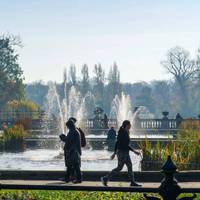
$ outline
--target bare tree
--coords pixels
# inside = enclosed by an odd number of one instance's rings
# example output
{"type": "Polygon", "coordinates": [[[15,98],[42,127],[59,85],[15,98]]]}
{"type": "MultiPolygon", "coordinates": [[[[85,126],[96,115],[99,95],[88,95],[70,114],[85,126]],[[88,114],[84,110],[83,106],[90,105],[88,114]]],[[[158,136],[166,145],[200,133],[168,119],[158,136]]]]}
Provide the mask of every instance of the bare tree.
{"type": "Polygon", "coordinates": [[[181,96],[184,104],[183,104],[185,112],[188,114],[190,112],[188,95],[187,86],[188,82],[194,78],[196,71],[197,73],[197,68],[195,62],[195,61],[190,58],[190,53],[182,48],[182,47],[177,46],[171,49],[170,49],[167,55],[167,59],[166,60],[161,62],[162,65],[166,68],[168,72],[172,74],[177,82],[180,88],[181,96]]]}

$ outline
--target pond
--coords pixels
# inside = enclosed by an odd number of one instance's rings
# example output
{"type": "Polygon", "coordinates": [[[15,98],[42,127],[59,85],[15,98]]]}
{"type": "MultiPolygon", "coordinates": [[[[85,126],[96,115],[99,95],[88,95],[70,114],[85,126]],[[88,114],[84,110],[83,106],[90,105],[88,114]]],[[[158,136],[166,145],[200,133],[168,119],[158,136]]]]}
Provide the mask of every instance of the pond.
{"type": "MultiPolygon", "coordinates": [[[[59,170],[65,170],[62,146],[61,142],[57,139],[43,139],[39,139],[27,140],[24,146],[23,151],[19,152],[3,151],[0,152],[0,170],[59,170]]],[[[116,167],[117,163],[117,159],[111,160],[110,161],[110,157],[113,151],[108,151],[106,145],[102,147],[98,148],[94,148],[89,144],[84,148],[82,148],[82,157],[81,169],[85,171],[85,170],[92,171],[101,171],[103,170],[108,171],[116,167]]],[[[140,163],[141,157],[134,154],[130,152],[133,165],[133,170],[137,171],[140,170],[140,163]]],[[[126,167],[123,168],[126,170],[126,167]]]]}

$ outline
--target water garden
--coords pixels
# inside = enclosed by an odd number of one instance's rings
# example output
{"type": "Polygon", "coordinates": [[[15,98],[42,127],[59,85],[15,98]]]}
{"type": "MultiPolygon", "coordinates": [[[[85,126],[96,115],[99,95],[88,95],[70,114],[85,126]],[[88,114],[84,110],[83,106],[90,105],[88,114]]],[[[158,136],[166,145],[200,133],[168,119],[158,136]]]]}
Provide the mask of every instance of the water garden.
{"type": "MultiPolygon", "coordinates": [[[[197,175],[200,168],[200,116],[196,116],[198,111],[198,91],[192,99],[189,107],[189,102],[186,102],[187,98],[176,104],[173,92],[173,98],[162,105],[159,100],[153,107],[152,96],[149,89],[146,85],[142,85],[141,95],[135,98],[133,93],[126,92],[133,86],[124,84],[122,89],[119,79],[119,73],[116,63],[112,66],[108,78],[109,82],[104,84],[104,73],[100,64],[94,66],[96,77],[90,81],[88,77],[88,67],[84,64],[82,73],[83,77],[83,81],[76,82],[75,75],[75,66],[70,66],[70,82],[65,71],[62,85],[50,81],[46,86],[39,82],[40,90],[36,87],[35,92],[32,87],[28,94],[28,88],[25,96],[22,72],[17,63],[17,56],[13,55],[15,51],[11,48],[15,39],[3,37],[0,41],[0,57],[1,61],[8,64],[5,72],[1,70],[0,99],[0,174],[12,172],[23,172],[28,171],[31,173],[38,171],[38,173],[46,171],[59,173],[65,170],[63,158],[63,145],[59,139],[61,133],[67,134],[65,123],[68,118],[74,116],[77,120],[77,126],[82,128],[86,135],[87,145],[83,149],[82,162],[81,167],[83,172],[89,172],[93,173],[109,171],[117,165],[117,160],[110,161],[116,139],[116,137],[109,138],[108,133],[111,127],[117,132],[123,120],[128,119],[132,125],[130,132],[130,142],[133,147],[141,152],[141,155],[130,154],[133,165],[133,170],[137,172],[156,171],[160,171],[164,163],[170,157],[178,168],[179,172],[193,170],[197,175]],[[165,110],[160,109],[167,107],[173,114],[165,110]],[[42,92],[42,97],[36,98],[35,97],[42,92]],[[138,101],[134,105],[133,97],[138,101]],[[178,112],[184,112],[183,117],[178,112]],[[7,72],[9,76],[4,76],[7,72]],[[5,62],[4,58],[9,59],[5,62]],[[9,56],[6,52],[10,52],[9,56]],[[37,99],[37,103],[33,103],[37,99]],[[160,108],[156,111],[156,107],[160,108]]],[[[146,199],[147,197],[136,192],[114,192],[48,191],[30,190],[26,191],[18,190],[4,190],[0,191],[0,199],[21,199],[25,200],[48,199],[125,199],[146,199]]],[[[157,94],[158,101],[163,88],[162,87],[157,94]]],[[[196,200],[200,198],[197,194],[196,200]]],[[[164,82],[164,89],[166,85],[164,82]]]]}

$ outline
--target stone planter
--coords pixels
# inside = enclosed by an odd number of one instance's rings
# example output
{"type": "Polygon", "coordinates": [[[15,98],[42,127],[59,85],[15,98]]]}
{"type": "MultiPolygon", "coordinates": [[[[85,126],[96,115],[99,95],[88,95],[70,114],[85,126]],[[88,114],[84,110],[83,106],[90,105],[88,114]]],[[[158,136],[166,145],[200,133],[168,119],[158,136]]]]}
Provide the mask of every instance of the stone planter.
{"type": "MultiPolygon", "coordinates": [[[[160,170],[163,164],[163,162],[162,161],[152,160],[142,160],[141,163],[141,171],[155,171],[160,170]]],[[[200,163],[188,163],[184,164],[176,163],[178,170],[182,171],[185,170],[200,170],[200,163]]]]}

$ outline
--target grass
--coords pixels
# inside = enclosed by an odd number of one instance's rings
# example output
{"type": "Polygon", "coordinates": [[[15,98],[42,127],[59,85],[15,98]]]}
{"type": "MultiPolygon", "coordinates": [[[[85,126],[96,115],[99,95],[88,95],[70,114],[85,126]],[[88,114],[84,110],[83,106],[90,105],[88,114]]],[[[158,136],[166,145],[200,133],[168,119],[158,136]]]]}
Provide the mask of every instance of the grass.
{"type": "Polygon", "coordinates": [[[0,200],[65,200],[63,199],[70,200],[121,200],[125,199],[134,200],[143,200],[142,194],[131,193],[111,192],[93,192],[67,191],[43,191],[37,190],[33,191],[29,190],[30,191],[16,190],[1,190],[0,193],[0,200]]]}
{"type": "MultiPolygon", "coordinates": [[[[0,193],[0,200],[65,200],[63,199],[70,200],[143,200],[145,199],[142,194],[136,193],[132,193],[112,192],[94,192],[66,191],[47,191],[33,190],[35,191],[29,190],[25,190],[27,191],[21,190],[1,190],[0,193]]],[[[192,196],[189,194],[181,194],[178,198],[192,196]]],[[[197,194],[197,198],[194,200],[200,200],[200,194],[197,194]]],[[[152,194],[149,196],[157,196],[158,198],[158,195],[152,194]]]]}

